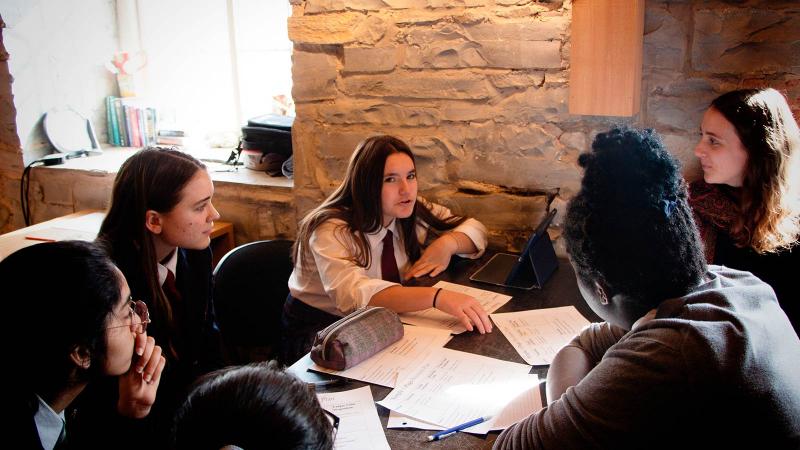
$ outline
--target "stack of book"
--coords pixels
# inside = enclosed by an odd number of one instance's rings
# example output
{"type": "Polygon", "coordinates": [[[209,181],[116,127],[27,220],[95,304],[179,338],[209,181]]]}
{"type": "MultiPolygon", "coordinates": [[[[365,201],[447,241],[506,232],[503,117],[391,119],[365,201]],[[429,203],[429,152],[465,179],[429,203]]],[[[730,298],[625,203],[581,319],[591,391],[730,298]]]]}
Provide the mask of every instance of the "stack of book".
{"type": "Polygon", "coordinates": [[[177,146],[181,146],[185,145],[186,136],[184,130],[170,129],[159,129],[156,139],[156,143],[160,145],[177,146]]]}
{"type": "Polygon", "coordinates": [[[108,133],[109,144],[114,146],[131,147],[144,147],[156,143],[158,116],[155,108],[144,106],[141,101],[135,98],[123,98],[108,96],[106,100],[108,133]]]}

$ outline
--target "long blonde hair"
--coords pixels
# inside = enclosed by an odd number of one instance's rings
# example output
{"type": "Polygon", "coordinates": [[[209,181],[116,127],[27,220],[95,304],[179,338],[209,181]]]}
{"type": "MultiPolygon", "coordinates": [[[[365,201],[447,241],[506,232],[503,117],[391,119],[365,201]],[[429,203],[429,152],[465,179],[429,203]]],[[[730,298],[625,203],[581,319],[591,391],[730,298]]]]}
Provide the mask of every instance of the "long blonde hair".
{"type": "Polygon", "coordinates": [[[721,113],[735,128],[738,136],[748,153],[748,162],[744,177],[738,216],[731,229],[731,236],[739,247],[750,247],[760,254],[774,252],[794,246],[800,237],[800,129],[784,96],[774,88],[734,90],[719,97],[712,102],[711,106],[721,113]]]}

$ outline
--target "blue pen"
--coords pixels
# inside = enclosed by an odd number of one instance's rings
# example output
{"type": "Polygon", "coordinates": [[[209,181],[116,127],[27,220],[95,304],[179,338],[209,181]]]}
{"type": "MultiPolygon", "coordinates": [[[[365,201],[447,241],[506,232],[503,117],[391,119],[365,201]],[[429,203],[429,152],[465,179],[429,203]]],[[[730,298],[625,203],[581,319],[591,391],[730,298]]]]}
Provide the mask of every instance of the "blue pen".
{"type": "Polygon", "coordinates": [[[440,440],[455,434],[460,431],[473,426],[490,420],[493,416],[484,416],[478,418],[456,426],[443,430],[433,435],[427,437],[428,442],[440,440]]]}

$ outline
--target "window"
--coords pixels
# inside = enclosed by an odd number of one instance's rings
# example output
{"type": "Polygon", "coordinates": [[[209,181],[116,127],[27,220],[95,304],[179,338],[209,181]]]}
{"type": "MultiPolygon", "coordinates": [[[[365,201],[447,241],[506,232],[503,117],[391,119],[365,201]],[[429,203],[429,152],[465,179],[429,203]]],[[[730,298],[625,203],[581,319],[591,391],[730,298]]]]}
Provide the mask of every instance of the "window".
{"type": "Polygon", "coordinates": [[[126,15],[118,0],[120,40],[124,41],[126,29],[135,29],[138,21],[139,42],[147,63],[136,82],[144,100],[158,109],[162,126],[185,129],[198,145],[235,147],[241,126],[250,118],[268,113],[294,113],[291,97],[291,43],[288,38],[287,21],[292,9],[288,1],[238,0],[138,0],[135,13],[126,15]]]}

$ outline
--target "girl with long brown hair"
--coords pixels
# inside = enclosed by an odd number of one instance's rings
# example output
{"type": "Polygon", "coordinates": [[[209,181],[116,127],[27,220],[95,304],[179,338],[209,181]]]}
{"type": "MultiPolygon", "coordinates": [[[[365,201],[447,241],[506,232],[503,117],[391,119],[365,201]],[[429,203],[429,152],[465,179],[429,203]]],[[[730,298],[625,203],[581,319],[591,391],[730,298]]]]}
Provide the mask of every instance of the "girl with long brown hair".
{"type": "Polygon", "coordinates": [[[706,257],[709,263],[750,271],[772,286],[796,331],[800,330],[800,304],[795,278],[800,268],[800,251],[795,248],[800,238],[800,130],[784,96],[773,88],[731,91],[713,100],[703,118],[700,141],[694,149],[703,169],[703,179],[692,183],[690,200],[705,246],[706,257]]]}
{"type": "MultiPolygon", "coordinates": [[[[147,148],[131,156],[121,167],[115,180],[109,209],[97,238],[128,279],[132,295],[146,303],[153,319],[151,333],[162,345],[167,362],[157,400],[147,422],[151,429],[141,432],[150,435],[147,445],[155,448],[168,447],[172,417],[186,389],[197,377],[223,365],[221,348],[212,299],[212,257],[209,245],[213,222],[220,217],[211,201],[215,188],[204,165],[189,155],[173,149],[147,148]]],[[[135,439],[125,445],[137,446],[135,439]]]]}
{"type": "Polygon", "coordinates": [[[367,305],[387,307],[397,312],[416,311],[434,307],[459,319],[468,331],[475,328],[482,333],[491,331],[492,326],[485,311],[474,298],[457,292],[429,287],[404,287],[400,280],[427,275],[435,276],[446,269],[453,254],[479,258],[486,246],[486,228],[476,220],[453,215],[447,208],[418,198],[417,173],[413,153],[403,141],[390,136],[381,135],[367,138],[358,145],[351,158],[342,184],[319,206],[313,210],[301,221],[294,249],[295,267],[289,281],[290,294],[286,302],[283,315],[285,358],[290,363],[309,351],[315,333],[342,316],[367,305]],[[436,235],[424,248],[430,230],[436,235]]]}

